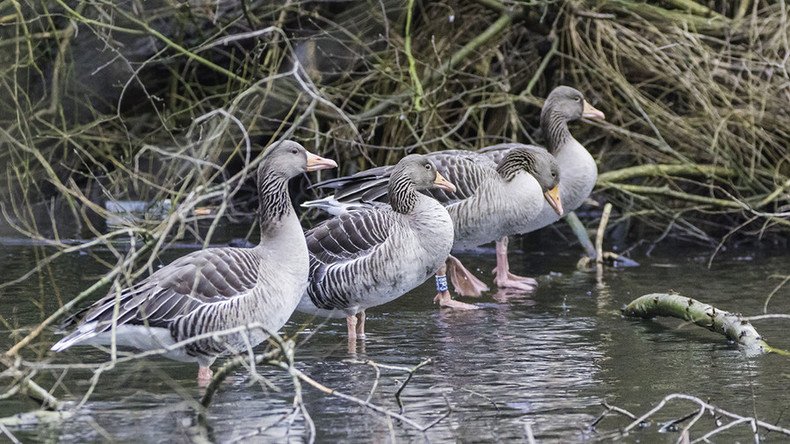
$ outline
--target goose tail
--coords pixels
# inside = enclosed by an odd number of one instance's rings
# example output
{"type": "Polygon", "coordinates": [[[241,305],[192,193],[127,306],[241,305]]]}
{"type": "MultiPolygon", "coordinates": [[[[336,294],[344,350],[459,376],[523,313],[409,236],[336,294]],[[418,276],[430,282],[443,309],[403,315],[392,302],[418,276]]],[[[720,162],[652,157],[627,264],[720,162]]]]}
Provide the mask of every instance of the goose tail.
{"type": "Polygon", "coordinates": [[[97,335],[95,329],[96,323],[92,322],[80,326],[77,330],[64,337],[52,346],[50,350],[57,352],[59,352],[90,339],[97,335]]]}
{"type": "Polygon", "coordinates": [[[341,202],[335,199],[334,194],[320,199],[308,201],[301,204],[301,207],[307,209],[312,208],[316,208],[334,216],[339,216],[345,214],[353,208],[350,207],[354,207],[357,205],[341,202]]]}

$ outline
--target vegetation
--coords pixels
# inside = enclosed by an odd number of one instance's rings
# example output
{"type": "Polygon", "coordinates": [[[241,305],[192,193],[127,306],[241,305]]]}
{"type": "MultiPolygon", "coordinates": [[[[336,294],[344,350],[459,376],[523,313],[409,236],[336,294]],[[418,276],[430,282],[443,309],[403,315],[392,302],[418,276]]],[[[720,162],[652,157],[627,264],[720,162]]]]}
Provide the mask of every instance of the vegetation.
{"type": "Polygon", "coordinates": [[[790,34],[784,2],[716,1],[709,7],[689,0],[671,0],[658,5],[621,0],[523,3],[513,1],[441,2],[360,0],[341,4],[318,2],[126,2],[49,0],[0,2],[2,102],[0,106],[2,163],[7,178],[3,192],[9,219],[27,234],[58,235],[56,213],[87,238],[101,231],[103,199],[171,200],[181,206],[190,192],[215,204],[229,198],[228,216],[244,214],[238,174],[267,142],[287,135],[339,160],[345,172],[395,160],[405,152],[478,147],[504,141],[534,142],[541,99],[557,84],[574,85],[607,114],[607,122],[594,127],[579,125],[574,132],[596,155],[602,172],[598,197],[615,203],[614,224],[631,223],[635,234],[662,233],[713,245],[733,235],[784,237],[788,230],[790,172],[787,150],[790,93],[786,58],[790,34]]]}

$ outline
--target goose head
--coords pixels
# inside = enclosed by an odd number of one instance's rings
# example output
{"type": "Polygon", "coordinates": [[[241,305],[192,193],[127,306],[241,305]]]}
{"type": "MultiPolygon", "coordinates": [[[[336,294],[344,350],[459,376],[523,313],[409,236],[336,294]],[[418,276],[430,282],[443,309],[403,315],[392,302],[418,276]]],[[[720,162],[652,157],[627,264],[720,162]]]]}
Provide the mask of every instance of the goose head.
{"type": "Polygon", "coordinates": [[[563,216],[563,210],[560,195],[559,183],[560,181],[560,169],[556,158],[543,148],[535,147],[532,154],[533,160],[532,167],[530,172],[540,185],[545,199],[551,207],[559,216],[563,216]]]}
{"type": "Polygon", "coordinates": [[[560,171],[557,159],[545,149],[537,146],[530,146],[511,150],[502,160],[496,169],[505,180],[511,180],[520,172],[526,172],[534,177],[540,186],[546,201],[560,217],[563,213],[559,189],[560,171]]]}
{"type": "Polygon", "coordinates": [[[550,115],[556,113],[567,121],[566,122],[577,120],[583,118],[605,120],[605,114],[586,101],[583,94],[577,90],[573,88],[565,86],[559,86],[552,90],[548,96],[542,109],[542,118],[544,114],[550,115]]]}
{"type": "Polygon", "coordinates": [[[259,175],[277,175],[286,180],[301,174],[308,172],[337,167],[336,161],[321,157],[309,152],[300,144],[296,142],[288,140],[273,143],[266,152],[259,168],[259,175]]]}
{"type": "Polygon", "coordinates": [[[429,159],[422,155],[417,154],[413,154],[403,158],[395,167],[392,174],[391,179],[396,181],[400,178],[408,178],[413,185],[415,190],[422,190],[432,188],[438,188],[446,191],[452,193],[456,191],[456,187],[439,173],[435,165],[429,159]]]}

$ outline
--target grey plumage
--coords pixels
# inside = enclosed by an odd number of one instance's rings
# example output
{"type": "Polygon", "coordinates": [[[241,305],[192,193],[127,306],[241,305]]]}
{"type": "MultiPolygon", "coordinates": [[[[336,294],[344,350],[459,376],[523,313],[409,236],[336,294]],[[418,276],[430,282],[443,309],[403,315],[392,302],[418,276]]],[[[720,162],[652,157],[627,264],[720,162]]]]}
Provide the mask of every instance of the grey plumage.
{"type": "MultiPolygon", "coordinates": [[[[554,89],[547,98],[541,112],[541,127],[547,140],[548,151],[555,157],[562,175],[562,180],[560,190],[563,209],[563,215],[575,210],[584,202],[591,193],[597,179],[597,167],[595,161],[590,154],[572,135],[568,127],[568,123],[582,118],[603,119],[605,115],[588,104],[579,90],[565,86],[561,86],[554,89]]],[[[546,204],[539,215],[529,221],[525,221],[519,229],[519,233],[528,233],[556,222],[561,217],[546,204]]],[[[481,152],[495,160],[505,156],[520,144],[501,144],[485,148],[481,152]]]]}
{"type": "MultiPolygon", "coordinates": [[[[590,153],[572,136],[567,123],[583,118],[603,119],[603,114],[587,103],[579,91],[566,86],[561,86],[554,89],[546,100],[541,112],[541,127],[548,141],[548,150],[556,160],[550,168],[558,168],[561,173],[560,199],[562,203],[563,215],[578,208],[589,197],[597,178],[597,166],[590,153]]],[[[529,218],[522,218],[510,234],[519,234],[531,232],[556,222],[561,216],[548,203],[544,203],[539,213],[529,218]]],[[[497,164],[501,163],[504,158],[515,150],[541,150],[541,147],[516,143],[504,143],[487,147],[477,151],[497,164]]],[[[534,173],[544,176],[537,178],[541,184],[547,184],[552,180],[545,175],[551,171],[545,168],[531,168],[534,173]]]]}
{"type": "Polygon", "coordinates": [[[279,330],[293,312],[307,284],[308,262],[307,248],[299,222],[291,205],[287,185],[289,179],[304,172],[335,166],[334,162],[308,153],[296,142],[284,141],[267,150],[257,172],[259,190],[261,241],[255,248],[212,248],[194,252],[178,259],[130,287],[109,294],[70,319],[71,325],[78,324],[76,330],[51,347],[56,352],[77,344],[109,344],[114,332],[117,345],[142,349],[162,348],[204,334],[258,323],[263,327],[220,337],[213,336],[193,342],[164,354],[173,359],[199,362],[202,367],[208,367],[219,354],[241,351],[264,340],[270,332],[279,330]]]}
{"type": "MultiPolygon", "coordinates": [[[[527,290],[533,289],[538,285],[534,279],[520,277],[510,273],[507,258],[507,236],[534,231],[556,221],[567,212],[575,209],[589,196],[597,177],[597,168],[594,160],[587,150],[573,138],[568,129],[568,122],[584,117],[603,119],[603,114],[586,102],[579,91],[568,87],[557,87],[547,98],[541,113],[541,126],[548,139],[551,154],[541,147],[514,143],[497,145],[485,148],[477,153],[454,151],[439,152],[428,155],[461,191],[455,196],[434,195],[446,205],[455,224],[456,248],[470,247],[497,240],[497,285],[527,290]],[[512,159],[510,164],[505,163],[510,156],[519,152],[524,154],[512,159]],[[556,186],[559,182],[559,171],[563,172],[561,186],[556,186]],[[528,177],[520,171],[529,171],[533,180],[528,177]],[[496,174],[492,173],[491,165],[497,165],[496,174]],[[545,200],[538,195],[542,190],[545,200]]],[[[386,199],[386,193],[382,186],[388,167],[381,167],[371,171],[330,181],[318,185],[336,190],[334,196],[307,203],[302,206],[321,208],[333,214],[340,214],[349,209],[367,205],[386,199]]],[[[463,270],[463,276],[450,277],[459,289],[459,283],[466,286],[460,291],[468,295],[478,295],[487,287],[467,270],[463,270]]],[[[448,303],[449,294],[441,294],[441,304],[448,303]]],[[[454,270],[464,269],[459,262],[455,261],[454,270]]]]}
{"type": "MultiPolygon", "coordinates": [[[[559,180],[559,171],[553,158],[541,147],[519,144],[505,144],[506,152],[479,153],[457,150],[442,151],[425,155],[447,179],[456,185],[456,191],[451,193],[437,188],[423,191],[446,206],[454,222],[456,246],[463,247],[475,246],[495,240],[503,235],[516,233],[504,233],[518,221],[534,217],[543,205],[543,193],[555,187],[559,180]]],[[[393,167],[377,167],[348,177],[330,180],[316,185],[323,188],[331,188],[335,190],[334,198],[308,202],[304,206],[317,206],[335,213],[341,213],[346,209],[386,202],[388,195],[385,185],[393,167]]]]}
{"type": "MultiPolygon", "coordinates": [[[[439,268],[449,253],[453,243],[453,226],[446,209],[434,199],[419,193],[418,190],[436,186],[436,181],[440,179],[433,164],[425,156],[413,155],[405,158],[388,171],[387,184],[391,205],[368,206],[326,221],[306,233],[307,244],[310,255],[310,282],[299,306],[298,311],[324,316],[343,317],[351,316],[373,306],[382,304],[400,296],[423,282],[439,268]]],[[[370,177],[374,181],[378,181],[374,172],[370,177]]],[[[365,189],[357,189],[358,193],[365,194],[365,189]]]]}

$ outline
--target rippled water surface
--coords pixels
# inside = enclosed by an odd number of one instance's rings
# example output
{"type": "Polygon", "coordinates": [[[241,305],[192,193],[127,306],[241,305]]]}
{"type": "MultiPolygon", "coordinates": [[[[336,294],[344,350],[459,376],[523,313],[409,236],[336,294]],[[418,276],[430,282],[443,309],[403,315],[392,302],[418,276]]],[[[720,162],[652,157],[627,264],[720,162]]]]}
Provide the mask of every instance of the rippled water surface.
{"type": "MultiPolygon", "coordinates": [[[[539,441],[577,442],[597,440],[628,422],[618,417],[606,418],[594,431],[588,426],[603,412],[602,400],[642,414],[671,392],[686,392],[743,415],[755,414],[765,421],[790,427],[790,367],[787,358],[771,355],[748,360],[720,336],[675,320],[637,321],[620,318],[619,307],[642,294],[672,289],[729,310],[755,315],[778,280],[770,276],[790,272],[790,259],[778,253],[728,253],[706,267],[707,257],[687,250],[667,251],[639,259],[643,266],[624,270],[607,269],[600,284],[593,273],[576,271],[577,250],[557,247],[541,253],[512,253],[514,273],[539,276],[540,290],[530,295],[490,293],[475,301],[482,309],[466,313],[436,309],[430,282],[388,305],[368,310],[367,338],[350,345],[345,339],[345,323],[334,319],[318,329],[308,317],[296,315],[283,331],[305,341],[297,351],[299,368],[328,387],[366,399],[375,380],[375,369],[358,361],[411,367],[430,357],[433,363],[419,370],[403,392],[404,415],[423,425],[451,413],[424,434],[355,405],[306,387],[304,395],[320,441],[384,442],[390,440],[487,442],[525,439],[528,426],[539,441]]],[[[22,440],[73,441],[185,442],[201,436],[217,441],[304,441],[307,425],[301,416],[291,416],[292,387],[288,376],[272,368],[259,369],[269,382],[250,381],[246,369],[233,373],[212,404],[205,427],[200,427],[193,409],[201,393],[194,381],[196,366],[157,359],[120,364],[101,375],[91,395],[77,408],[91,384],[89,371],[71,370],[54,393],[77,411],[71,419],[9,429],[22,440]]],[[[91,257],[74,255],[57,260],[48,268],[0,295],[3,350],[26,329],[56,309],[59,299],[66,301],[95,281],[102,270],[91,257]]],[[[42,252],[28,246],[4,246],[0,252],[5,281],[30,269],[42,252]]],[[[383,369],[371,402],[398,411],[394,395],[405,375],[399,371],[383,369]]],[[[788,321],[757,321],[756,328],[775,346],[790,348],[788,321]]],[[[94,348],[77,348],[50,358],[51,363],[100,362],[107,355],[94,348]]],[[[494,265],[493,251],[484,249],[459,256],[490,283],[489,271],[494,265]]],[[[656,424],[629,436],[628,441],[675,442],[677,433],[658,433],[656,424]]],[[[32,409],[36,406],[18,397],[0,401],[0,417],[32,409]]],[[[790,287],[775,294],[770,311],[790,314],[790,287]]],[[[697,411],[693,404],[673,404],[659,419],[669,420],[697,411]]],[[[719,438],[724,441],[753,439],[746,426],[719,438]]],[[[35,379],[50,388],[61,372],[42,371],[35,379]]],[[[713,418],[701,418],[700,431],[713,429],[713,418]]],[[[777,434],[768,434],[768,440],[781,441],[777,434]]]]}

